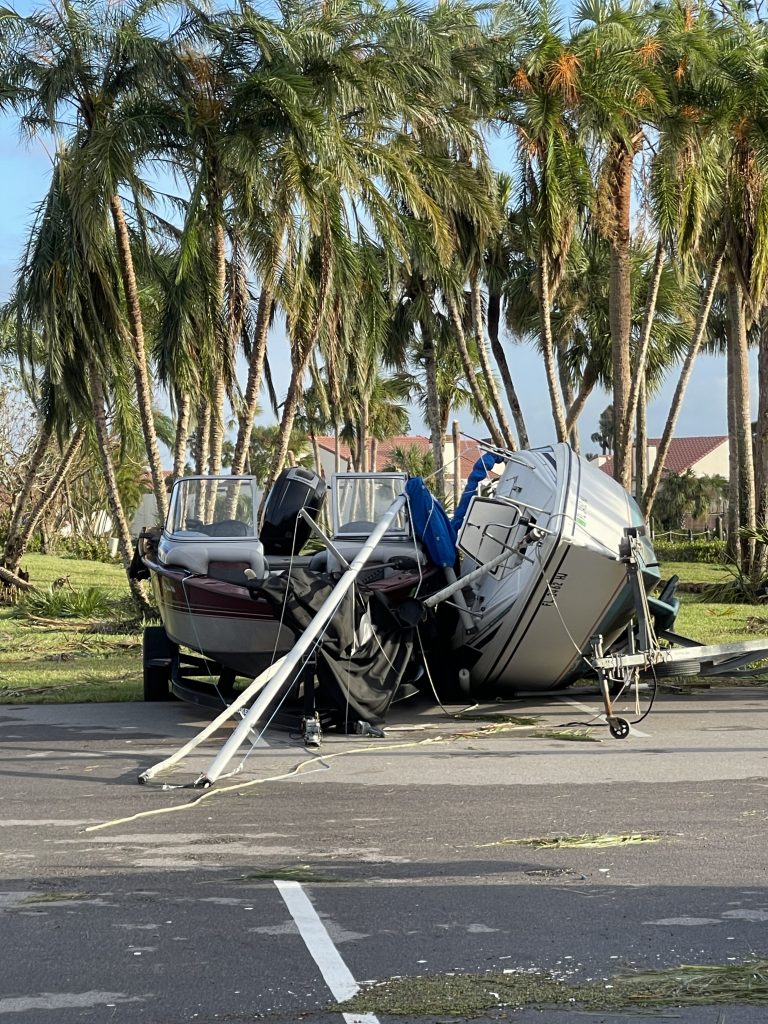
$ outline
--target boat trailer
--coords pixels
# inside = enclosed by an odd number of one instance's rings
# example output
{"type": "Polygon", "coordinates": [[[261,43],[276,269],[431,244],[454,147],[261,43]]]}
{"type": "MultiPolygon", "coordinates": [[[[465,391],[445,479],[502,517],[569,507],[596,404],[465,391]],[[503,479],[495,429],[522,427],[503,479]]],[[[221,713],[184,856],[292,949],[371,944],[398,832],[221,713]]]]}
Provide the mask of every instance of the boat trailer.
{"type": "Polygon", "coordinates": [[[630,734],[630,723],[614,713],[614,694],[618,688],[622,692],[629,686],[639,687],[642,679],[675,676],[757,676],[768,674],[768,640],[759,640],[710,645],[703,645],[664,627],[668,623],[673,623],[677,610],[672,589],[664,588],[659,598],[648,597],[642,585],[639,572],[640,560],[638,538],[645,532],[645,526],[625,528],[620,553],[633,591],[636,621],[628,626],[626,649],[605,654],[602,636],[594,636],[586,660],[598,676],[608,727],[613,738],[624,739],[630,734]],[[659,641],[677,645],[662,647],[659,641]]]}

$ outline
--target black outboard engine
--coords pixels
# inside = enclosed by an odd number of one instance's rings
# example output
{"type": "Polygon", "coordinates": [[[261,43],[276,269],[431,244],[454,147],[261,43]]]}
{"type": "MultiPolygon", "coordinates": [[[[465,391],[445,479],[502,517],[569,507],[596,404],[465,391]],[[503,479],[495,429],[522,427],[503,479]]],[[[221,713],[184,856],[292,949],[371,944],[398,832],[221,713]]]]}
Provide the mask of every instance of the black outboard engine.
{"type": "Polygon", "coordinates": [[[266,555],[296,555],[310,537],[310,527],[302,517],[297,519],[300,509],[304,508],[314,518],[321,509],[327,487],[324,480],[314,472],[298,467],[291,467],[281,472],[270,492],[265,508],[264,520],[260,530],[260,537],[266,555]]]}

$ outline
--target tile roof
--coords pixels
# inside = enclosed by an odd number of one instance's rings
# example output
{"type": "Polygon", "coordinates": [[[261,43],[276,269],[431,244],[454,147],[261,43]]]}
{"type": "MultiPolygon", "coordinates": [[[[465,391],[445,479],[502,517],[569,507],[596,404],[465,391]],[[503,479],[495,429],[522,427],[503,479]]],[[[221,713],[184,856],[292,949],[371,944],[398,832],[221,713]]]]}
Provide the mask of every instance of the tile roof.
{"type": "MultiPolygon", "coordinates": [[[[727,436],[718,435],[716,436],[697,436],[672,438],[669,448],[664,469],[680,474],[689,469],[728,440],[727,436]]],[[[611,456],[599,467],[611,476],[613,469],[613,457],[611,456]]],[[[648,438],[648,448],[658,448],[661,438],[648,438]]]]}

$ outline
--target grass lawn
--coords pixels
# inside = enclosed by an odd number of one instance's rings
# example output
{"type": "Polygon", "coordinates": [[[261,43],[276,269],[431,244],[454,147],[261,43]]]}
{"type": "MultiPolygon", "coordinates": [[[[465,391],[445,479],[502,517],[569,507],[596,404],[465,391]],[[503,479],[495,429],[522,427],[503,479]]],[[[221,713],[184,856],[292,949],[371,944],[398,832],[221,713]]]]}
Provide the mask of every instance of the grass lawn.
{"type": "Polygon", "coordinates": [[[25,604],[14,607],[0,606],[0,703],[42,703],[135,700],[141,698],[141,634],[136,623],[129,623],[130,610],[125,603],[128,593],[123,566],[60,557],[29,554],[23,560],[23,567],[30,572],[31,581],[43,590],[55,580],[68,575],[73,589],[97,588],[106,598],[107,610],[88,619],[51,619],[37,615],[26,617],[20,614],[25,604]]]}
{"type": "MultiPolygon", "coordinates": [[[[21,615],[24,604],[14,607],[0,606],[0,703],[40,703],[142,700],[141,625],[132,621],[124,570],[120,565],[32,554],[25,557],[22,564],[30,573],[32,582],[42,589],[65,575],[76,592],[95,587],[106,598],[106,607],[84,619],[21,615]]],[[[703,602],[698,594],[683,594],[676,630],[703,643],[727,642],[768,637],[768,607],[703,602]]],[[[663,579],[677,573],[685,582],[716,582],[728,574],[724,567],[699,563],[665,563],[662,567],[663,579]]]]}
{"type": "MultiPolygon", "coordinates": [[[[716,603],[702,600],[702,595],[682,593],[680,597],[682,604],[675,628],[677,632],[707,644],[733,642],[755,639],[768,636],[768,606],[759,606],[716,603]]],[[[731,575],[726,565],[688,562],[665,562],[661,564],[662,579],[667,580],[675,573],[683,583],[715,583],[727,581],[731,575]]]]}

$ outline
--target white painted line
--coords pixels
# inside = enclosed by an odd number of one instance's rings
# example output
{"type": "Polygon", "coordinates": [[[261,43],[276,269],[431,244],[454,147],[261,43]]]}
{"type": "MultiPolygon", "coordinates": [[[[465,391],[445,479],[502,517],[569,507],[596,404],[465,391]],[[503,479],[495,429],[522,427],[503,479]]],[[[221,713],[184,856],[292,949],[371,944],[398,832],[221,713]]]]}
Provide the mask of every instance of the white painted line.
{"type": "MultiPolygon", "coordinates": [[[[606,722],[606,717],[604,713],[600,713],[597,709],[571,699],[564,698],[563,702],[572,706],[590,715],[594,718],[604,723],[606,722]]],[[[629,728],[630,734],[640,737],[649,738],[651,734],[641,731],[630,724],[629,728]]]]}
{"type": "MultiPolygon", "coordinates": [[[[287,907],[310,954],[317,965],[334,998],[340,1002],[350,998],[356,994],[360,988],[340,955],[310,900],[298,882],[287,880],[273,880],[287,907]]],[[[377,1017],[372,1014],[342,1013],[346,1024],[379,1024],[377,1017]]]]}

